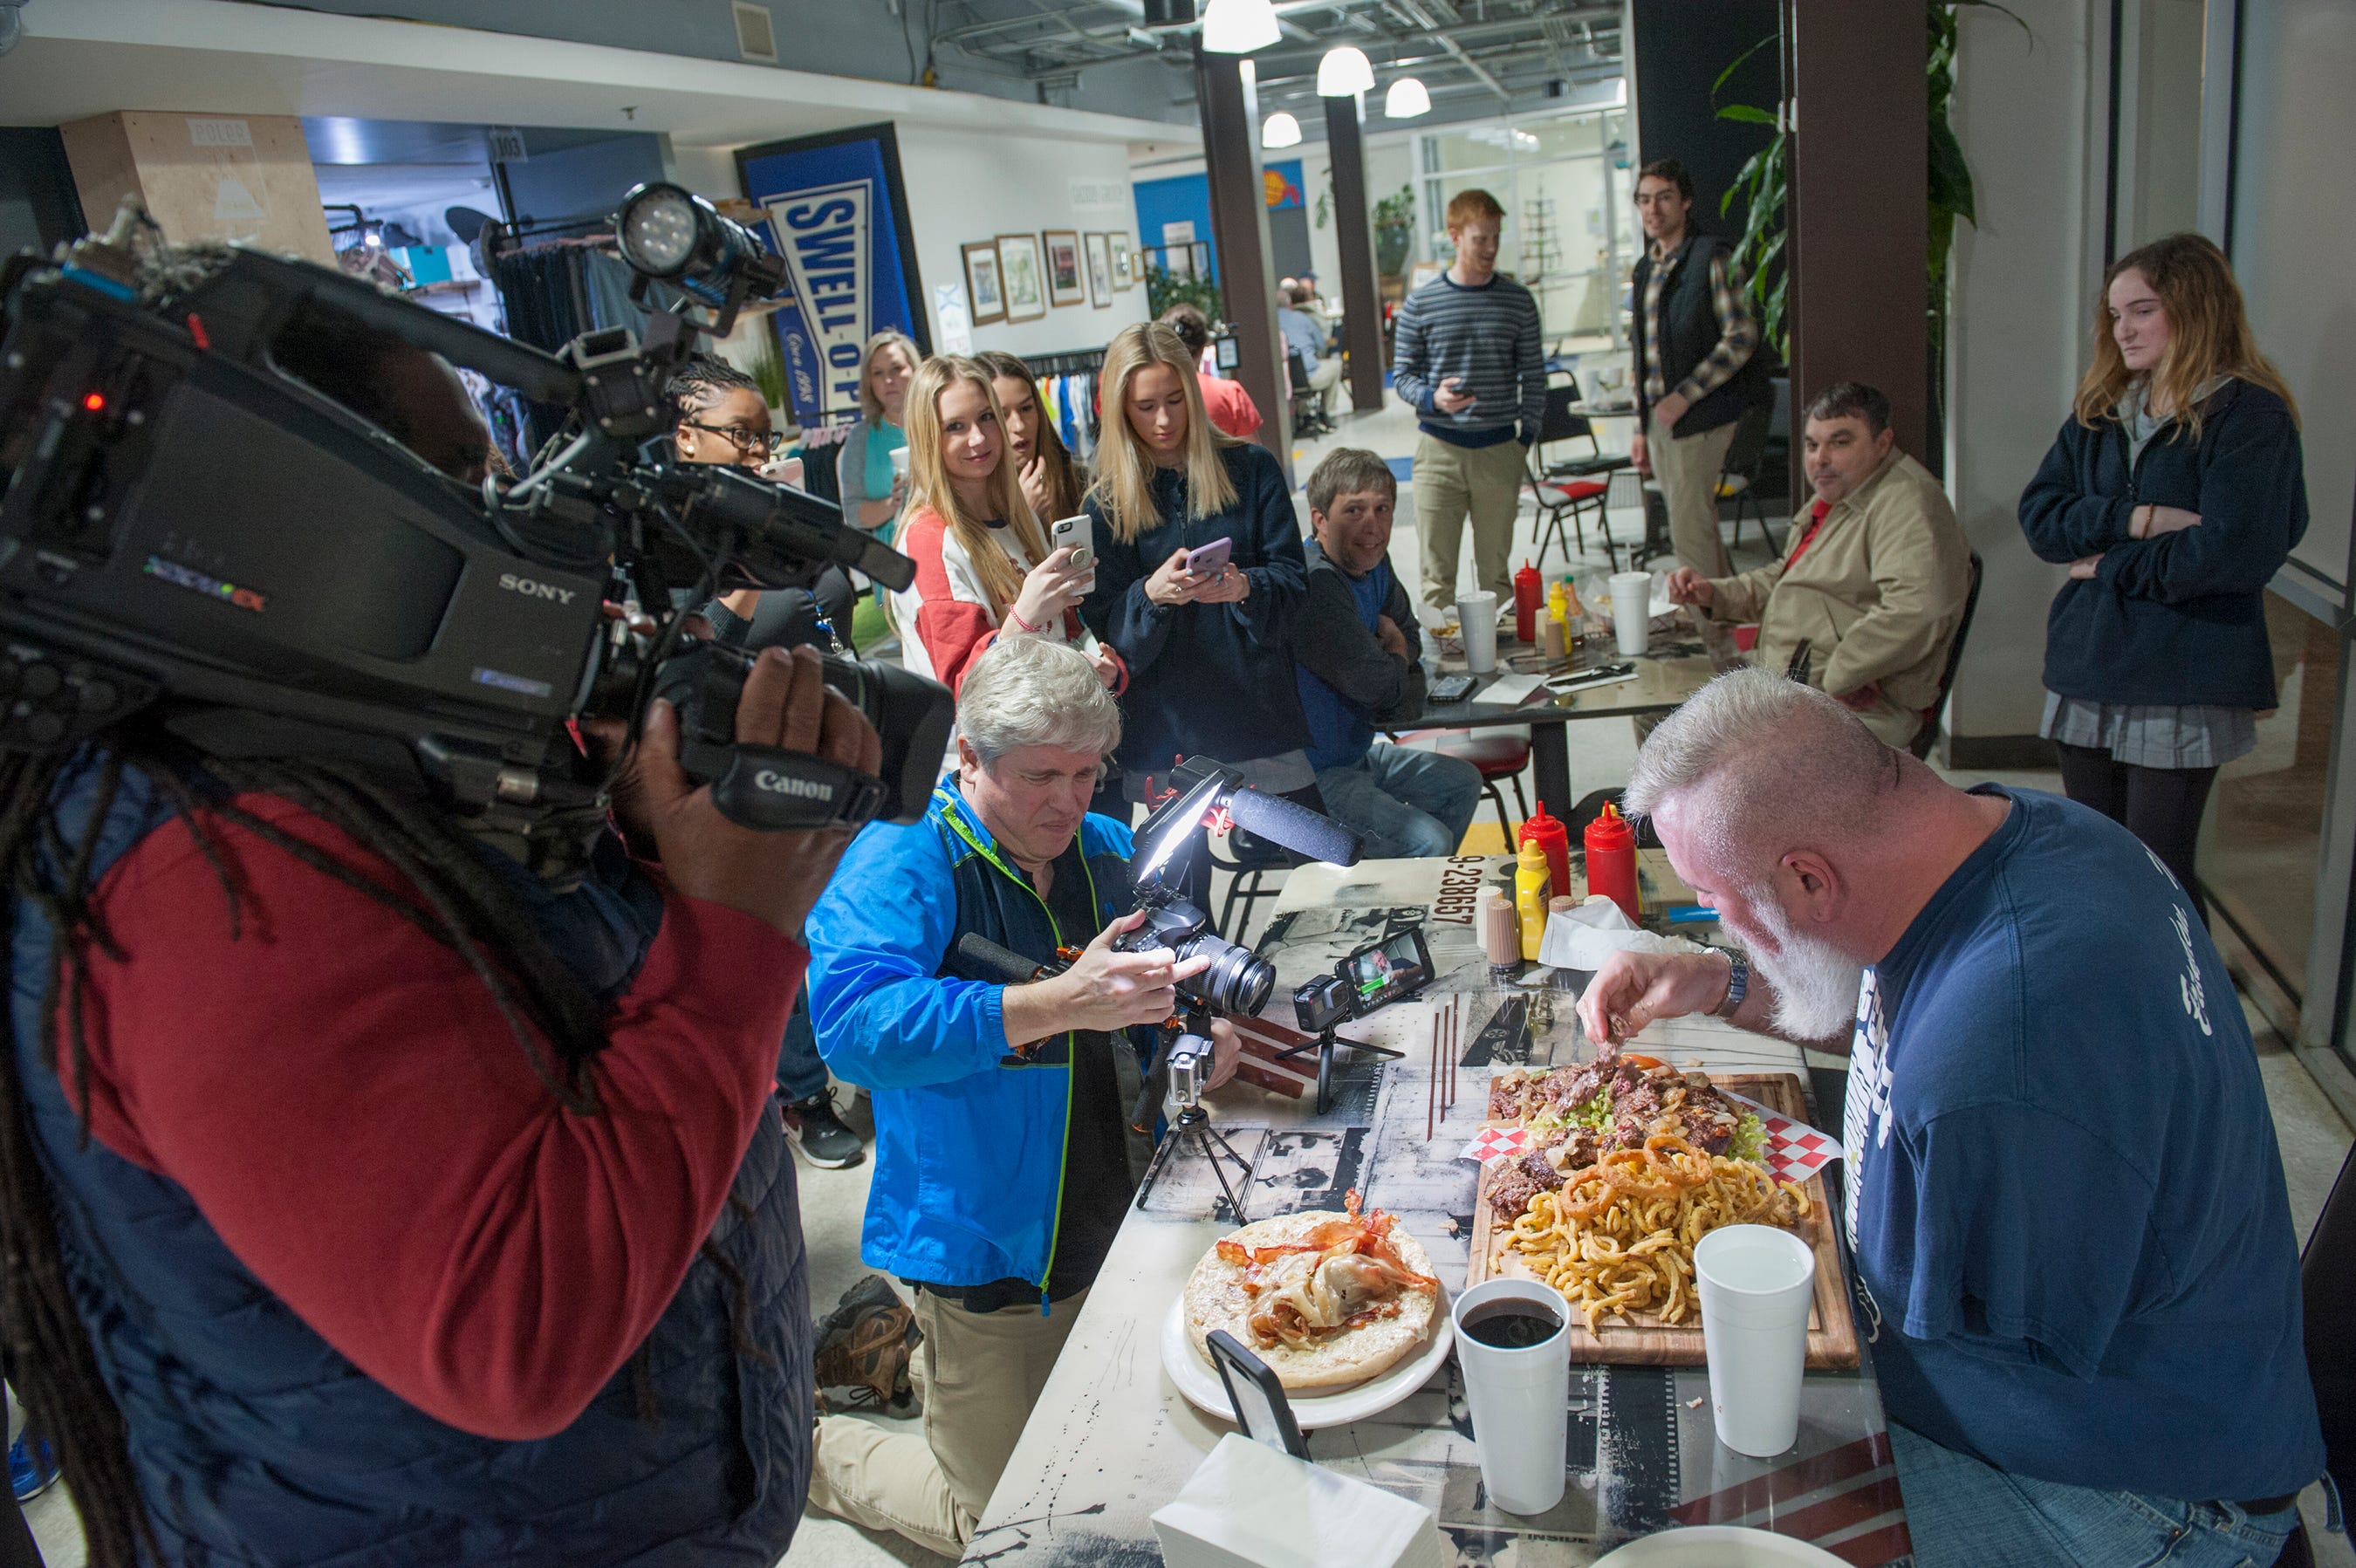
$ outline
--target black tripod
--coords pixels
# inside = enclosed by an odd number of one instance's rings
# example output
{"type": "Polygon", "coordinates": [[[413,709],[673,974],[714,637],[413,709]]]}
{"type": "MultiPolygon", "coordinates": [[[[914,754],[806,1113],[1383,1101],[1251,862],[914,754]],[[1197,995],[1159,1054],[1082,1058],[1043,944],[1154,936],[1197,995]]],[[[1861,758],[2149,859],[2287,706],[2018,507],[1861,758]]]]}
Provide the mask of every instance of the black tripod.
{"type": "Polygon", "coordinates": [[[1154,1058],[1130,1122],[1137,1131],[1149,1131],[1166,1094],[1176,1101],[1178,1112],[1151,1160],[1138,1189],[1136,1207],[1142,1208],[1152,1186],[1181,1143],[1192,1139],[1210,1166],[1237,1225],[1248,1222],[1237,1187],[1229,1183],[1222,1159],[1234,1161],[1248,1182],[1252,1166],[1213,1125],[1200,1103],[1203,1079],[1213,1053],[1205,1011],[1191,1009],[1163,1025],[1154,1058]]]}
{"type": "Polygon", "coordinates": [[[1333,1101],[1331,1082],[1334,1049],[1344,1046],[1355,1051],[1368,1052],[1387,1059],[1401,1059],[1403,1053],[1396,1049],[1368,1043],[1338,1037],[1333,1025],[1328,1025],[1315,1038],[1278,1053],[1274,1060],[1284,1061],[1312,1050],[1318,1052],[1315,1109],[1320,1115],[1333,1109],[1333,1101]]]}

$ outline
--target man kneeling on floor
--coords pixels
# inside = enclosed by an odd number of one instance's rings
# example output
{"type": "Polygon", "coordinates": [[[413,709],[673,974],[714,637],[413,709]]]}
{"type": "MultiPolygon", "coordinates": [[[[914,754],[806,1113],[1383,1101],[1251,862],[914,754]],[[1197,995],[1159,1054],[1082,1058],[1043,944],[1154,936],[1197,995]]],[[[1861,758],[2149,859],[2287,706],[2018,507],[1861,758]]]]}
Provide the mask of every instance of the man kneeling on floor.
{"type": "MultiPolygon", "coordinates": [[[[921,1439],[845,1415],[821,1418],[809,1505],[955,1558],[962,1554],[1128,1209],[1140,1164],[1123,1120],[1140,1088],[1151,1029],[1175,1012],[1175,984],[1205,966],[1162,950],[1117,953],[1110,942],[1131,928],[1129,827],[1087,810],[1120,730],[1119,712],[1087,658],[1066,646],[1018,638],[995,644],[968,671],[958,707],[958,772],[940,785],[923,822],[864,829],[808,921],[812,1011],[822,1054],[837,1077],[872,1090],[877,1162],[862,1235],[862,1259],[914,1287],[927,1387],[921,1439]],[[1086,949],[1064,973],[1016,986],[982,977],[956,952],[969,932],[1044,964],[1064,945],[1086,949]]],[[[1233,1075],[1239,1042],[1225,1021],[1215,1024],[1215,1088],[1233,1075]]]]}
{"type": "Polygon", "coordinates": [[[1321,461],[1305,486],[1314,538],[1306,548],[1309,588],[1292,628],[1298,689],[1311,735],[1309,755],[1328,814],[1361,836],[1369,858],[1454,855],[1482,797],[1480,770],[1465,760],[1375,740],[1376,729],[1413,722],[1426,702],[1419,630],[1411,603],[1387,556],[1398,484],[1387,464],[1371,451],[1341,447],[1321,461]]]}

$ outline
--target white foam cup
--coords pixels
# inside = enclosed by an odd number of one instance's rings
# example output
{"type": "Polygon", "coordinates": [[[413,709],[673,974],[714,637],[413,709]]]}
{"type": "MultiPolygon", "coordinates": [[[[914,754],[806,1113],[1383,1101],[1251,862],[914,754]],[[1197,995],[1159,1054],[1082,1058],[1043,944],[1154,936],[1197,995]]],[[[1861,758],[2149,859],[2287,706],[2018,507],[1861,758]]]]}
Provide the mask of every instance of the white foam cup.
{"type": "Polygon", "coordinates": [[[1608,582],[1612,606],[1617,650],[1622,656],[1643,655],[1648,644],[1652,581],[1650,574],[1642,571],[1612,574],[1608,582]]]}
{"type": "Polygon", "coordinates": [[[1453,1301],[1455,1351],[1462,1370],[1484,1487],[1492,1506],[1516,1516],[1542,1513],[1558,1504],[1565,1492],[1569,1402],[1570,1308],[1562,1294],[1539,1281],[1497,1278],[1463,1291],[1453,1301]],[[1528,1348],[1505,1348],[1480,1342],[1465,1330],[1468,1315],[1477,1321],[1483,1308],[1500,1304],[1559,1325],[1552,1336],[1528,1348]]]}
{"type": "Polygon", "coordinates": [[[894,449],[888,456],[894,478],[904,479],[908,476],[910,461],[910,450],[904,446],[894,449]]]}
{"type": "Polygon", "coordinates": [[[1711,1230],[1693,1249],[1715,1427],[1719,1440],[1736,1452],[1757,1458],[1781,1455],[1795,1443],[1815,1260],[1806,1242],[1790,1231],[1764,1225],[1736,1225],[1711,1230]]]}
{"type": "Polygon", "coordinates": [[[1468,669],[1475,674],[1493,672],[1496,668],[1498,600],[1494,593],[1480,591],[1460,596],[1457,602],[1461,637],[1464,647],[1468,669]]]}

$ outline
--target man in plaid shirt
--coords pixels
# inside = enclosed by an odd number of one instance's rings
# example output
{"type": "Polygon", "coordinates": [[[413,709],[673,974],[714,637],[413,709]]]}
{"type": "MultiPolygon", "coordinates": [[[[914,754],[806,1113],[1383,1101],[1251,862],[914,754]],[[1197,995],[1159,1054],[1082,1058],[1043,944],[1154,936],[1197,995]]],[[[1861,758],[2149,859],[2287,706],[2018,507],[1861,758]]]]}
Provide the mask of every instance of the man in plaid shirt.
{"type": "Polygon", "coordinates": [[[1760,334],[1747,305],[1745,283],[1725,241],[1695,231],[1687,220],[1695,199],[1690,177],[1677,160],[1665,158],[1644,166],[1634,196],[1648,244],[1634,271],[1632,295],[1638,303],[1631,329],[1640,427],[1631,445],[1634,465],[1657,478],[1666,504],[1674,549],[1681,564],[1709,578],[1732,575],[1718,528],[1718,483],[1738,423],[1747,409],[1772,399],[1772,382],[1756,351],[1760,334]]]}

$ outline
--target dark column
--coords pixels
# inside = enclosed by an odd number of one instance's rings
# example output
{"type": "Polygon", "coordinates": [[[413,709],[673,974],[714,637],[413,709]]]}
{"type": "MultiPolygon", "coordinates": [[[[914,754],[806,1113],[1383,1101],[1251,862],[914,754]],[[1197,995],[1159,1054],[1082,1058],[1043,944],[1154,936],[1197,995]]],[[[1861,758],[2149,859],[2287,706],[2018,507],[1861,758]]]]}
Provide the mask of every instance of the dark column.
{"type": "Polygon", "coordinates": [[[1344,317],[1343,333],[1353,406],[1358,413],[1373,413],[1382,407],[1386,363],[1364,163],[1364,141],[1355,95],[1323,99],[1332,172],[1344,317]]]}
{"type": "Polygon", "coordinates": [[[1240,359],[1236,373],[1263,416],[1256,439],[1273,452],[1290,479],[1290,421],[1286,375],[1277,324],[1261,161],[1258,143],[1258,120],[1256,93],[1244,58],[1197,50],[1196,79],[1219,277],[1226,317],[1237,338],[1240,359]]]}
{"type": "Polygon", "coordinates": [[[1884,0],[1790,0],[1790,68],[1797,116],[1793,140],[1787,211],[1794,407],[1796,412],[1833,381],[1858,381],[1876,387],[1890,397],[1899,447],[1925,461],[1929,405],[1927,333],[1927,24],[1922,8],[1884,0]]]}

